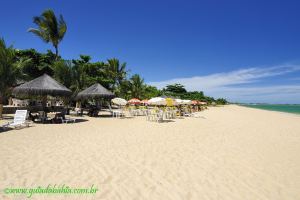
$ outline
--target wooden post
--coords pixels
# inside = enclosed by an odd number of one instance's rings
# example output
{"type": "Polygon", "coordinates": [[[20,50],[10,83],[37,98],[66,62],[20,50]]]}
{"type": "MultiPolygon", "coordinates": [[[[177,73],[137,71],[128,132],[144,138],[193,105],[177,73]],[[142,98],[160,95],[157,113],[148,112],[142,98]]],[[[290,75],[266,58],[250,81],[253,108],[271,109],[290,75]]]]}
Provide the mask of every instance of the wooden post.
{"type": "Polygon", "coordinates": [[[78,101],[76,103],[76,108],[81,108],[81,103],[82,102],[78,101]]]}
{"type": "Polygon", "coordinates": [[[9,102],[8,102],[10,106],[14,104],[13,103],[12,97],[9,97],[9,102]]]}
{"type": "Polygon", "coordinates": [[[42,97],[42,103],[43,111],[45,111],[47,106],[47,96],[46,95],[42,97]]]}

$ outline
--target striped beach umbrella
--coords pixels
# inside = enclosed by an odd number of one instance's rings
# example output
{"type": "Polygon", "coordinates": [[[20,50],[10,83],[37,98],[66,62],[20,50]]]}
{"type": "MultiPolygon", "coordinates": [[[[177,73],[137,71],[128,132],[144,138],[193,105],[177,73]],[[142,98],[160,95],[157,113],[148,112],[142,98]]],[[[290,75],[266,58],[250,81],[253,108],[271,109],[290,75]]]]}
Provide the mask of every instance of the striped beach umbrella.
{"type": "Polygon", "coordinates": [[[190,103],[193,105],[198,105],[199,103],[199,101],[195,100],[194,100],[190,103]]]}
{"type": "Polygon", "coordinates": [[[148,105],[149,104],[148,101],[150,100],[147,99],[145,99],[141,101],[141,104],[148,105]]]}
{"type": "Polygon", "coordinates": [[[135,98],[128,100],[128,104],[135,104],[133,105],[141,104],[141,101],[139,99],[135,98]]]}
{"type": "Polygon", "coordinates": [[[200,100],[199,104],[202,105],[207,105],[207,102],[202,102],[204,101],[201,102],[200,100]]]}

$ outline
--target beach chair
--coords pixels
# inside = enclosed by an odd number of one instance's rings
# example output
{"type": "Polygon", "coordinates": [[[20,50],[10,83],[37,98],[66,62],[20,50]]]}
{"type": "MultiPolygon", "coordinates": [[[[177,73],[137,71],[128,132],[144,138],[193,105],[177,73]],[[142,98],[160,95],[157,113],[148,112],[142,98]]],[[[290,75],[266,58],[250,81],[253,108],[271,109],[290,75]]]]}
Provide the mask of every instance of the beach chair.
{"type": "Polygon", "coordinates": [[[124,112],[121,110],[113,110],[109,104],[108,105],[109,111],[111,112],[112,116],[117,118],[123,116],[124,116],[124,112]]]}
{"type": "Polygon", "coordinates": [[[157,117],[156,121],[159,122],[161,121],[161,123],[164,119],[164,111],[163,110],[159,110],[157,113],[157,117]]]}
{"type": "Polygon", "coordinates": [[[60,112],[62,113],[56,113],[54,118],[52,119],[52,123],[59,123],[57,122],[66,123],[75,123],[76,121],[76,119],[68,117],[66,117],[64,112],[60,112]]]}
{"type": "Polygon", "coordinates": [[[83,110],[80,108],[75,108],[74,110],[77,116],[82,116],[83,114],[83,110]]]}
{"type": "Polygon", "coordinates": [[[6,124],[1,125],[0,130],[2,129],[3,130],[7,129],[9,124],[10,123],[6,123],[6,124]]]}
{"type": "Polygon", "coordinates": [[[123,116],[124,116],[124,115],[123,111],[119,110],[116,110],[112,111],[112,115],[113,117],[116,116],[114,117],[119,118],[123,116]]]}
{"type": "Polygon", "coordinates": [[[25,126],[29,127],[30,123],[26,121],[28,113],[28,111],[26,110],[16,110],[14,117],[14,118],[13,122],[10,122],[3,127],[6,128],[11,127],[18,128],[22,128],[20,127],[25,126]]]}
{"type": "Polygon", "coordinates": [[[152,119],[152,110],[148,109],[146,113],[146,119],[147,121],[151,121],[152,119]]]}
{"type": "Polygon", "coordinates": [[[150,110],[150,111],[146,117],[147,120],[150,121],[154,121],[156,122],[163,121],[163,117],[164,113],[162,110],[157,110],[154,109],[150,110]]]}
{"type": "Polygon", "coordinates": [[[139,110],[131,107],[130,109],[129,107],[129,111],[130,117],[138,116],[139,114],[139,110]]]}
{"type": "Polygon", "coordinates": [[[57,117],[57,119],[61,120],[62,123],[75,123],[76,121],[76,119],[71,118],[67,117],[63,118],[64,117],[57,117]]]}

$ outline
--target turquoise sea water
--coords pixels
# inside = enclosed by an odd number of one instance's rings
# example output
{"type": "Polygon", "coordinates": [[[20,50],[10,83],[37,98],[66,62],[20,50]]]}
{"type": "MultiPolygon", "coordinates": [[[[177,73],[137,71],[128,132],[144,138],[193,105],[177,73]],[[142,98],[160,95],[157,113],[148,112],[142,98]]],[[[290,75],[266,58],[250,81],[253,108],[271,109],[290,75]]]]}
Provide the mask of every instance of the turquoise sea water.
{"type": "Polygon", "coordinates": [[[285,112],[289,113],[300,114],[300,104],[295,105],[279,104],[243,104],[243,106],[245,106],[255,108],[267,110],[276,111],[285,112]]]}

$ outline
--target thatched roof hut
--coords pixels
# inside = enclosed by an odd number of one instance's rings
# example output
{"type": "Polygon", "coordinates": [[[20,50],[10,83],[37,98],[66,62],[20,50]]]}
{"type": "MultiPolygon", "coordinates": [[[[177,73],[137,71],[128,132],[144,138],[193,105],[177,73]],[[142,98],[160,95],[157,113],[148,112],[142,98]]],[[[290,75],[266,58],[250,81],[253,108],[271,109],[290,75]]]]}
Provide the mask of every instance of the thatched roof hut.
{"type": "Polygon", "coordinates": [[[76,99],[81,99],[98,98],[113,98],[115,96],[114,93],[113,93],[102,86],[101,84],[97,83],[93,85],[78,93],[76,99]]]}
{"type": "Polygon", "coordinates": [[[13,94],[19,96],[28,96],[32,95],[37,96],[44,96],[48,95],[53,96],[68,96],[72,94],[72,91],[67,88],[46,74],[43,75],[35,79],[25,83],[13,89],[13,94]]]}

